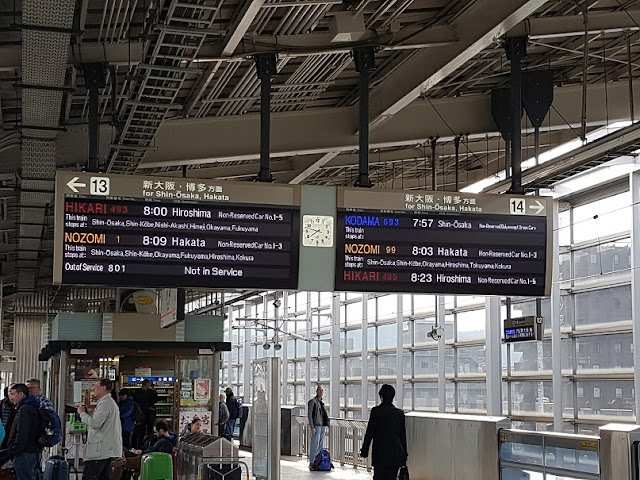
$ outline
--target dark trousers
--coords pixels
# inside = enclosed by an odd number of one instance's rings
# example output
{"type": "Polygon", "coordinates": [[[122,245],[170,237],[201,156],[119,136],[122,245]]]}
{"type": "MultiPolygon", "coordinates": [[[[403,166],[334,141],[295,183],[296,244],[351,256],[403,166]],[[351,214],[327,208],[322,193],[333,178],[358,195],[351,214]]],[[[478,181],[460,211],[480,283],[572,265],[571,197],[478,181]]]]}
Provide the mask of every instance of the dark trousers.
{"type": "Polygon", "coordinates": [[[84,471],[82,476],[83,480],[111,480],[111,463],[112,459],[108,459],[94,460],[89,460],[84,462],[84,471]]]}
{"type": "Polygon", "coordinates": [[[124,449],[127,450],[131,449],[133,446],[133,431],[129,432],[125,430],[122,430],[123,446],[124,449]]]}
{"type": "Polygon", "coordinates": [[[374,470],[373,480],[396,480],[399,468],[399,466],[391,467],[383,466],[374,467],[374,470]]]}

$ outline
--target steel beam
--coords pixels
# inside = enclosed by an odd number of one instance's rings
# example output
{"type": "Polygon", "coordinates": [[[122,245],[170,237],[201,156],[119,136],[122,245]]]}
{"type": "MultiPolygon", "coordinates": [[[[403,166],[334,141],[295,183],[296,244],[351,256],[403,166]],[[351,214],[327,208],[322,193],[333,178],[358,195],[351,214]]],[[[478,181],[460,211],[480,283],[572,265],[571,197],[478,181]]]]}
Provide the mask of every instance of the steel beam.
{"type": "MultiPolygon", "coordinates": [[[[139,168],[151,168],[179,165],[198,165],[241,160],[254,160],[259,158],[259,138],[246,137],[246,132],[259,130],[259,115],[238,116],[197,119],[184,119],[167,122],[161,126],[156,137],[156,150],[147,154],[139,168]]],[[[439,143],[451,140],[462,131],[472,140],[497,133],[490,111],[490,96],[480,95],[427,101],[417,101],[403,110],[385,125],[385,129],[377,129],[371,132],[370,149],[398,146],[414,146],[428,142],[431,137],[440,137],[439,143]]],[[[272,114],[271,158],[334,152],[352,152],[358,149],[358,139],[355,135],[358,122],[357,107],[311,109],[300,112],[285,112],[272,114]]],[[[610,82],[607,87],[608,110],[605,105],[604,85],[589,86],[589,98],[594,99],[590,105],[589,124],[594,127],[609,122],[628,119],[628,82],[610,82]]],[[[548,119],[544,120],[545,130],[565,130],[580,124],[580,111],[574,107],[580,105],[581,86],[556,87],[553,108],[548,119]]],[[[60,134],[60,150],[78,148],[78,144],[65,147],[65,134],[60,134]]],[[[633,86],[640,95],[640,82],[633,86]]]]}
{"type": "MultiPolygon", "coordinates": [[[[134,42],[129,45],[128,43],[102,43],[98,44],[88,43],[83,43],[69,46],[68,66],[86,63],[91,63],[104,62],[114,66],[126,66],[130,64],[137,64],[141,62],[143,53],[144,43],[134,42]]],[[[13,46],[4,46],[0,48],[0,72],[14,72],[21,69],[22,53],[22,48],[13,46]]]]}
{"type": "Polygon", "coordinates": [[[424,49],[417,52],[385,78],[371,93],[372,107],[370,127],[374,129],[387,121],[408,106],[422,94],[435,86],[483,50],[492,45],[495,41],[545,4],[547,0],[512,0],[508,2],[501,0],[479,0],[450,26],[458,33],[459,41],[452,46],[430,49],[424,49]]]}

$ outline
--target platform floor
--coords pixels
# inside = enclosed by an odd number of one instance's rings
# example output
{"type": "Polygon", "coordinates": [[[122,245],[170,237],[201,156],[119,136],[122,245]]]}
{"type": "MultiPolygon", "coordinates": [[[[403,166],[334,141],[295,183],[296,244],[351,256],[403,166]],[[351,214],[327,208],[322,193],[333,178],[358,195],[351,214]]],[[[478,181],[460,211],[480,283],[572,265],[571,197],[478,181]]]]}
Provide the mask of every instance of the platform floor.
{"type": "MultiPolygon", "coordinates": [[[[308,459],[299,457],[287,457],[283,456],[281,459],[281,480],[312,480],[321,479],[344,480],[370,480],[374,477],[372,473],[367,472],[365,468],[361,468],[355,469],[351,466],[340,467],[340,465],[333,461],[335,468],[330,472],[326,472],[310,471],[308,467],[308,459]]],[[[251,470],[251,452],[241,451],[239,456],[244,457],[243,461],[247,463],[251,470]]]]}

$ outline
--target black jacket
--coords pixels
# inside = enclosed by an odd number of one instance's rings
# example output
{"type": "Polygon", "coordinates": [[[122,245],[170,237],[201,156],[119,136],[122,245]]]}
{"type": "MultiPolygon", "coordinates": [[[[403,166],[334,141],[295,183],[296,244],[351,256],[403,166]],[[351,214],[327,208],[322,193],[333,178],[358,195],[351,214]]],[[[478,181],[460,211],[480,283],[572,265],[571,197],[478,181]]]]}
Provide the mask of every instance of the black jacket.
{"type": "Polygon", "coordinates": [[[373,408],[371,412],[361,451],[361,457],[367,457],[370,444],[373,439],[372,458],[372,463],[374,467],[378,466],[383,467],[395,467],[405,465],[407,458],[407,451],[405,421],[404,412],[396,408],[390,403],[384,403],[373,408]]]}
{"type": "Polygon", "coordinates": [[[16,417],[12,426],[7,445],[9,454],[14,457],[26,452],[29,453],[39,453],[42,449],[39,441],[42,431],[38,400],[32,396],[28,396],[19,403],[16,417]]]}
{"type": "Polygon", "coordinates": [[[156,391],[152,388],[145,390],[140,388],[135,391],[133,395],[133,399],[140,407],[146,417],[148,414],[150,409],[155,408],[155,405],[158,401],[158,396],[156,391]]]}
{"type": "Polygon", "coordinates": [[[168,437],[157,437],[157,440],[150,446],[143,450],[143,454],[154,452],[159,452],[171,454],[173,450],[174,446],[172,440],[168,437]]]}

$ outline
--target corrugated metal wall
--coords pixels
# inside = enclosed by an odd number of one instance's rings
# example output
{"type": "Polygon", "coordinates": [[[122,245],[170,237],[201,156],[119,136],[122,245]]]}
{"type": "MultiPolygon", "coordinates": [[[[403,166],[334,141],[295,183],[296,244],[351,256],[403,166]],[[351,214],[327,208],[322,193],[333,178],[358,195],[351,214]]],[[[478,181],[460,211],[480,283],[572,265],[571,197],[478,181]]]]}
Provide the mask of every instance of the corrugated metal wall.
{"type": "Polygon", "coordinates": [[[38,358],[41,348],[41,342],[42,326],[46,321],[46,315],[21,314],[17,313],[15,318],[14,329],[16,362],[13,377],[15,382],[22,382],[31,377],[35,377],[42,378],[47,365],[46,362],[39,362],[38,358]]]}

